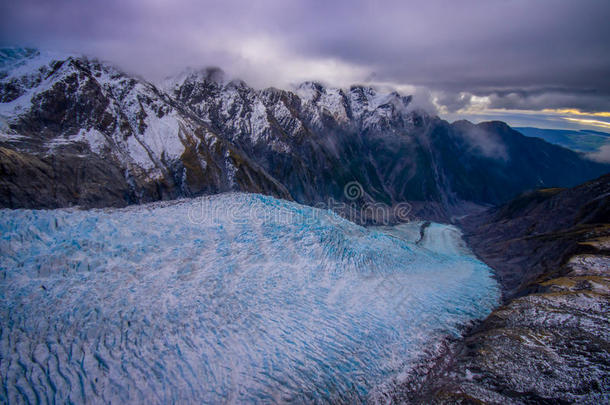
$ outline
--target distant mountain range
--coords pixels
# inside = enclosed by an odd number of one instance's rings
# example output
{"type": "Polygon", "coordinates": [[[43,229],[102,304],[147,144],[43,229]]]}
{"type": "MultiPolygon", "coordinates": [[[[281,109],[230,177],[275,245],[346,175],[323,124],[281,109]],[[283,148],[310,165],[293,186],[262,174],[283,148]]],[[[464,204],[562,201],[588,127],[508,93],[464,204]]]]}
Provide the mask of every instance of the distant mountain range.
{"type": "MultiPolygon", "coordinates": [[[[540,138],[550,143],[562,146],[569,149],[579,152],[588,153],[594,153],[599,152],[602,148],[610,146],[610,134],[605,132],[589,130],[571,130],[549,129],[544,129],[528,127],[515,127],[514,129],[527,136],[540,138]]],[[[610,154],[608,156],[610,160],[610,154]]]]}
{"type": "Polygon", "coordinates": [[[452,124],[412,107],[411,97],[394,92],[385,94],[366,86],[356,85],[344,90],[306,81],[291,91],[270,88],[257,90],[238,80],[226,80],[218,69],[189,70],[158,85],[125,73],[108,64],[77,55],[56,55],[35,50],[13,49],[0,50],[0,207],[120,206],[128,204],[229,191],[259,192],[315,206],[331,200],[353,204],[382,203],[392,206],[405,201],[412,203],[414,214],[428,219],[447,220],[473,204],[486,205],[503,203],[525,190],[541,187],[571,186],[610,171],[610,166],[585,159],[581,154],[520,133],[501,122],[471,123],[463,120],[452,124]],[[344,188],[355,181],[361,186],[357,196],[345,196],[344,188]]]}

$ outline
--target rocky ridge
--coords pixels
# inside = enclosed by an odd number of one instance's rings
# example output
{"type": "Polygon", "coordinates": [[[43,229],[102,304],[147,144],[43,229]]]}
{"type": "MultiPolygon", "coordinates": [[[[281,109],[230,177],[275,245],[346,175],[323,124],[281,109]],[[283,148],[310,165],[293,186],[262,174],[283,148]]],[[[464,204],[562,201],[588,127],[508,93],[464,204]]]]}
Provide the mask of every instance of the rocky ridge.
{"type": "MultiPolygon", "coordinates": [[[[411,97],[392,92],[386,94],[364,85],[340,90],[309,81],[291,91],[275,89],[253,89],[240,80],[226,80],[218,69],[190,70],[157,86],[105,63],[77,55],[56,55],[35,50],[5,49],[0,52],[0,206],[7,207],[50,208],[68,206],[113,206],[231,191],[259,192],[315,206],[335,202],[358,206],[379,202],[391,207],[409,201],[418,217],[448,221],[475,206],[502,203],[520,192],[541,186],[570,186],[608,171],[608,166],[588,161],[578,154],[532,138],[526,138],[503,123],[493,122],[476,125],[464,121],[451,124],[411,107],[411,97]],[[360,189],[355,198],[345,195],[345,186],[357,181],[360,189]]],[[[355,219],[365,223],[376,220],[368,217],[355,219]]]]}
{"type": "Polygon", "coordinates": [[[499,209],[495,209],[482,216],[464,221],[467,238],[479,256],[495,268],[505,292],[505,303],[479,325],[457,346],[456,355],[446,362],[443,371],[430,378],[431,385],[417,401],[425,403],[483,403],[496,404],[559,403],[581,403],[594,404],[610,402],[610,316],[610,184],[610,174],[572,189],[542,190],[524,195],[499,209]]]}

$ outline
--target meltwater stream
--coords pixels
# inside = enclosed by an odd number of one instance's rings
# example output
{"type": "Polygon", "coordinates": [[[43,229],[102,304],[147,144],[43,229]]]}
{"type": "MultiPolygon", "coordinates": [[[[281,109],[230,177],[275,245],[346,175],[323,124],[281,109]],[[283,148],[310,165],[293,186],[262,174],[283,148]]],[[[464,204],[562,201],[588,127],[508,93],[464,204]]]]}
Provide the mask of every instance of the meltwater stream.
{"type": "Polygon", "coordinates": [[[228,194],[210,197],[118,209],[90,210],[0,210],[0,402],[129,402],[152,403],[183,402],[369,402],[387,381],[400,381],[423,356],[424,350],[448,335],[458,334],[459,326],[488,314],[497,302],[499,292],[488,268],[469,254],[455,228],[432,223],[419,243],[419,227],[409,224],[393,228],[367,229],[350,223],[329,212],[254,194],[228,194]]]}

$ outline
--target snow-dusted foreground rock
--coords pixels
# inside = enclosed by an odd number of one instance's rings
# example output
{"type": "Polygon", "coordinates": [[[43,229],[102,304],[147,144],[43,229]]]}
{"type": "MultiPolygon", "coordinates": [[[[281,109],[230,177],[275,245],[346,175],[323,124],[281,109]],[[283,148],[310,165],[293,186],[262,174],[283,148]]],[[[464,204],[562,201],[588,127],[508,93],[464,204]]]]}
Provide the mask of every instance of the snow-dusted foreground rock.
{"type": "Polygon", "coordinates": [[[361,228],[329,212],[258,195],[226,194],[205,198],[116,209],[85,210],[0,210],[0,402],[200,402],[361,401],[372,398],[391,383],[405,378],[424,353],[448,335],[456,335],[464,323],[486,316],[497,303],[498,290],[488,268],[465,251],[455,228],[434,224],[428,228],[439,237],[414,241],[413,224],[395,228],[391,237],[386,231],[361,228]]]}
{"type": "Polygon", "coordinates": [[[610,278],[607,270],[610,263],[610,257],[601,253],[597,255],[576,255],[561,271],[563,275],[539,282],[536,293],[517,298],[492,313],[479,327],[477,331],[466,338],[462,349],[452,367],[431,396],[420,402],[439,404],[454,404],[460,400],[476,403],[521,404],[528,403],[559,403],[604,404],[610,402],[610,321],[610,278]]]}
{"type": "Polygon", "coordinates": [[[418,403],[435,404],[474,403],[507,404],[610,404],[610,174],[571,189],[541,190],[523,195],[506,205],[484,213],[464,224],[466,238],[479,256],[492,265],[508,300],[465,337],[448,367],[438,374],[417,398],[418,403]]]}

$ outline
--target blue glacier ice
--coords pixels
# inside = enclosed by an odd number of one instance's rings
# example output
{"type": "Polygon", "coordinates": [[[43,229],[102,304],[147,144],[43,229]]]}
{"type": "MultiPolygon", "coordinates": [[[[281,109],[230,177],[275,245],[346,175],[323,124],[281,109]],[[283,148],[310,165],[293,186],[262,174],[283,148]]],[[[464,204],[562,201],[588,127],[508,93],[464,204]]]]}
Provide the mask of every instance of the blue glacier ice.
{"type": "Polygon", "coordinates": [[[488,267],[475,259],[462,242],[457,228],[432,223],[420,241],[418,223],[373,229],[360,227],[329,212],[255,194],[227,194],[117,209],[0,210],[0,402],[136,402],[140,403],[197,402],[368,402],[392,382],[400,382],[445,336],[457,336],[464,324],[487,315],[498,302],[499,291],[488,267]]]}

